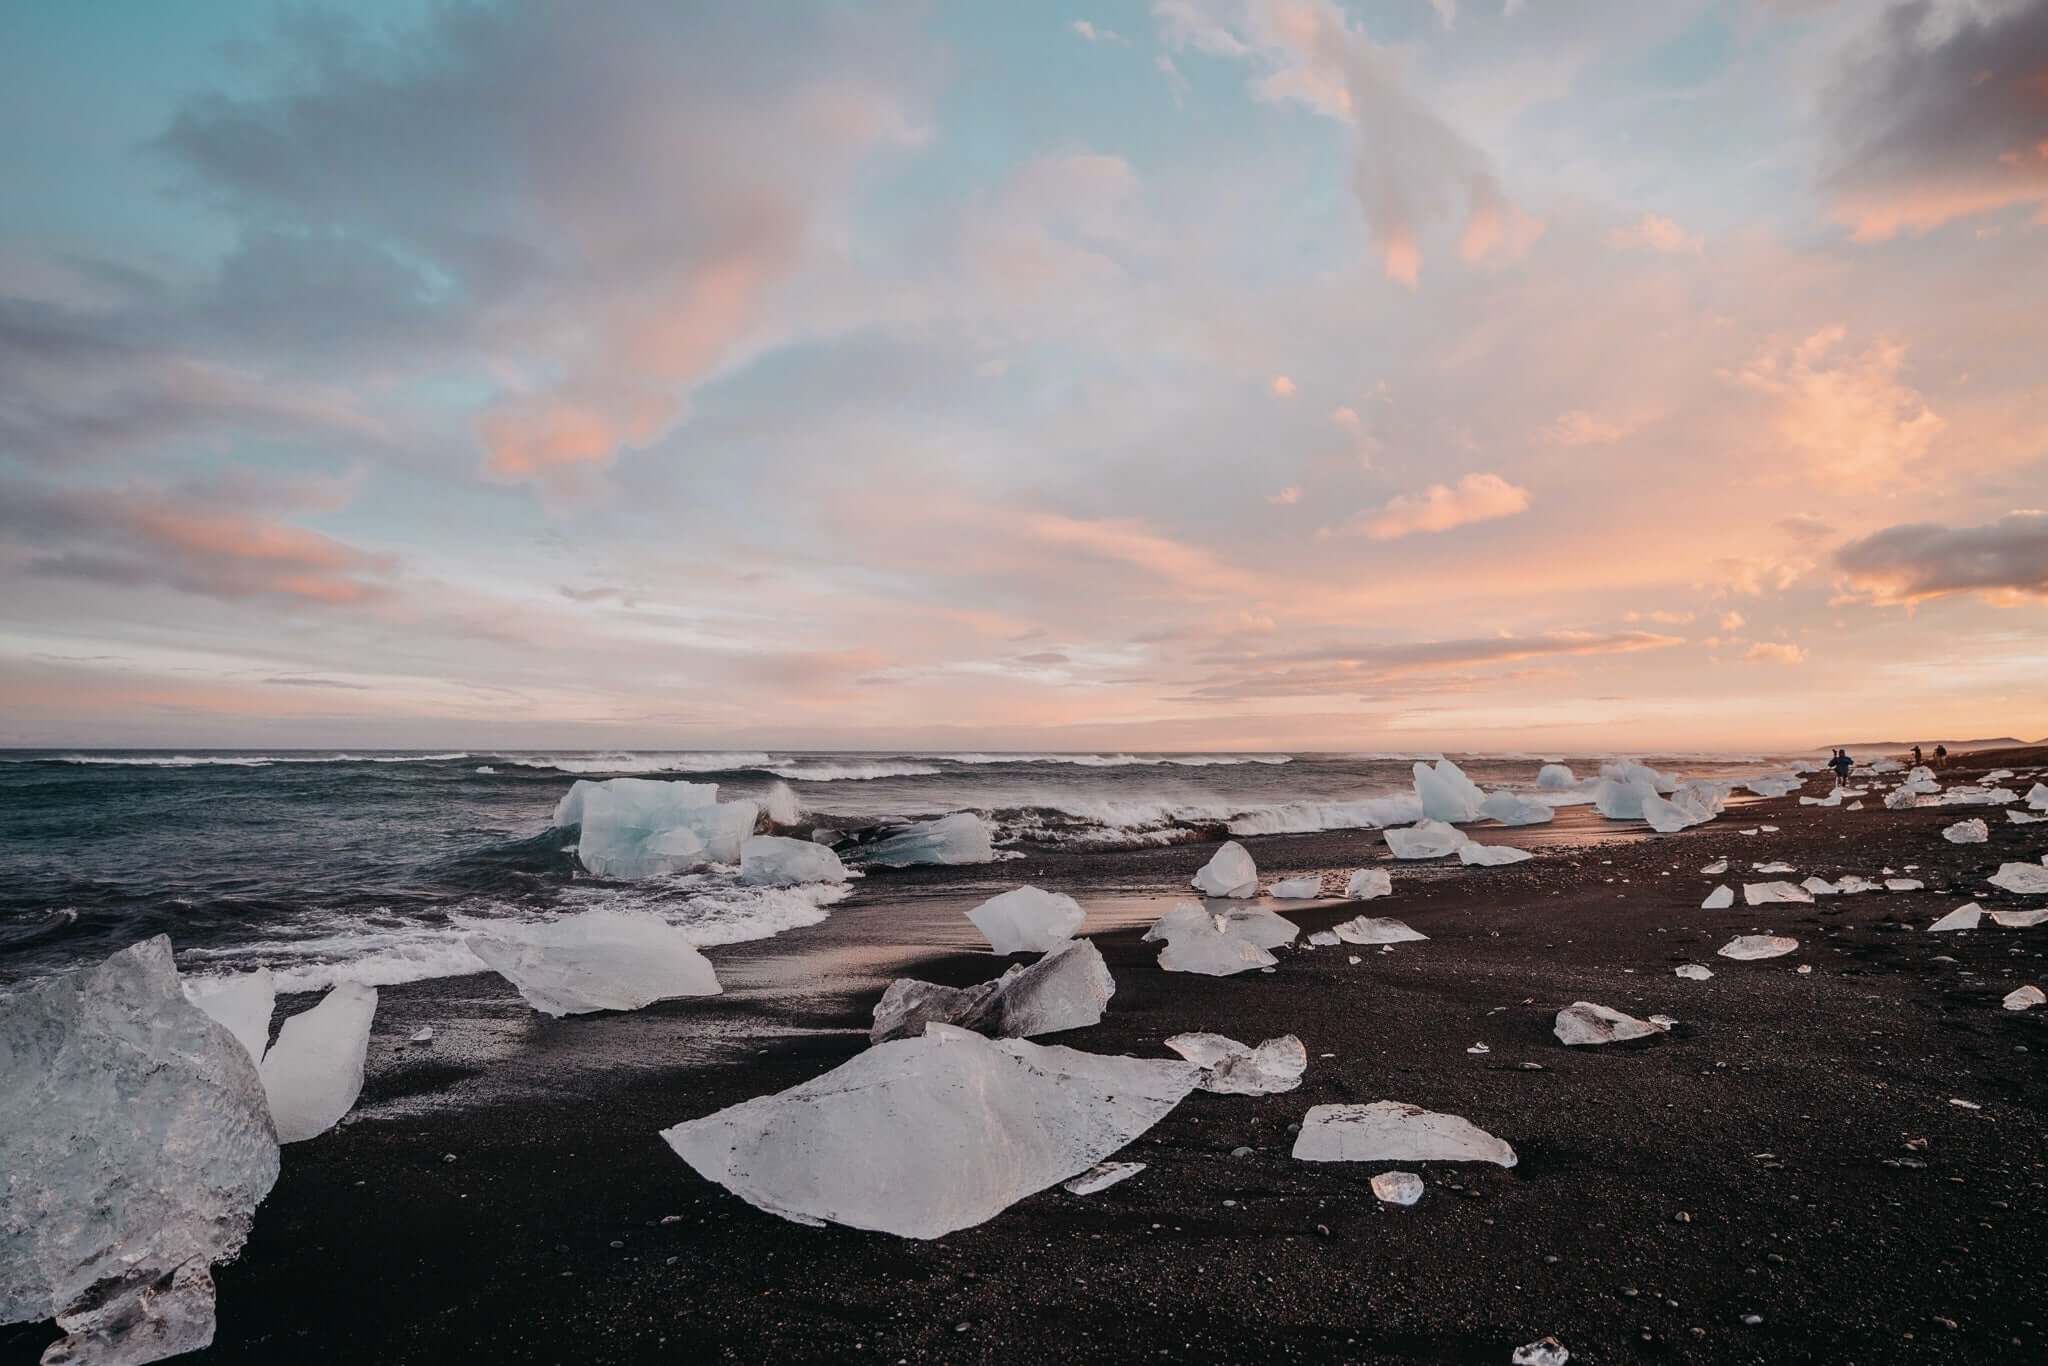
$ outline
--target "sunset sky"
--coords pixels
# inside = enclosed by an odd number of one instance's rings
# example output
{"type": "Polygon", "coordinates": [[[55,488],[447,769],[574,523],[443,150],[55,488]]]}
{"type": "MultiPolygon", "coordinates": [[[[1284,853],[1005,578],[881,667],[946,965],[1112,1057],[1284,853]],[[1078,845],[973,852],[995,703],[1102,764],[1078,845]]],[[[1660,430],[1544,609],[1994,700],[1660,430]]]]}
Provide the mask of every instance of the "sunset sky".
{"type": "Polygon", "coordinates": [[[1259,0],[911,5],[441,4],[109,0],[0,9],[0,745],[1749,750],[1892,738],[2048,734],[2048,0],[1615,0],[1259,0]]]}

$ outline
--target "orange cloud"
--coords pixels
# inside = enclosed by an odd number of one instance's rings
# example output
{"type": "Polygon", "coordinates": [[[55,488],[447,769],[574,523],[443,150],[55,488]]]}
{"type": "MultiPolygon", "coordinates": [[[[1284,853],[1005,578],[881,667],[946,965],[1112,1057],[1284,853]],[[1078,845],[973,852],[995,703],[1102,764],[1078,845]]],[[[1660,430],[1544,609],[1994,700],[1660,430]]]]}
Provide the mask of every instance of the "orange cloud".
{"type": "Polygon", "coordinates": [[[1528,491],[1492,473],[1477,473],[1465,476],[1455,485],[1436,484],[1417,495],[1401,495],[1392,499],[1377,512],[1362,517],[1358,529],[1374,540],[1394,539],[1417,533],[1438,533],[1469,524],[1513,516],[1528,509],[1531,499],[1528,491]]]}

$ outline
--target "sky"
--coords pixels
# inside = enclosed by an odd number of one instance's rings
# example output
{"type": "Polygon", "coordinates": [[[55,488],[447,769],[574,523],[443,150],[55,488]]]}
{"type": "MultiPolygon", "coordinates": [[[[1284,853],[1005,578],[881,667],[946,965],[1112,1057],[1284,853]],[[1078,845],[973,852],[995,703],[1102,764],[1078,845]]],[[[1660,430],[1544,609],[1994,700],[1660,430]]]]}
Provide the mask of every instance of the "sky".
{"type": "Polygon", "coordinates": [[[0,745],[1319,750],[1787,749],[1864,740],[2048,733],[2048,0],[1229,0],[763,5],[108,0],[0,6],[0,741],[0,745]]]}

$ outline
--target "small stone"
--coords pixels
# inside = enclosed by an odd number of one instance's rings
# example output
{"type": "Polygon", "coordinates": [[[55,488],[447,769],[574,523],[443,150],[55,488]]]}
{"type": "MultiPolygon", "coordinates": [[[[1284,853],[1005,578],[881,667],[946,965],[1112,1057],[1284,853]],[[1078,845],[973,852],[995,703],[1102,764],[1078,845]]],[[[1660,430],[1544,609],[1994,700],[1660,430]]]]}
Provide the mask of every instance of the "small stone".
{"type": "Polygon", "coordinates": [[[1761,1325],[1763,1321],[1761,1316],[1753,1313],[1741,1315],[1741,1321],[1744,1325],[1753,1327],[1761,1325]]]}
{"type": "Polygon", "coordinates": [[[1233,1149],[1229,1155],[1233,1158],[1247,1158],[1254,1155],[1254,1150],[1248,1146],[1240,1146],[1233,1149]]]}
{"type": "Polygon", "coordinates": [[[1693,1216],[1688,1211],[1679,1211],[1673,1217],[1675,1222],[1684,1223],[1689,1223],[1693,1221],[1693,1216]]]}
{"type": "Polygon", "coordinates": [[[445,1164],[452,1164],[458,1161],[457,1155],[450,1153],[445,1153],[441,1160],[445,1164]]]}

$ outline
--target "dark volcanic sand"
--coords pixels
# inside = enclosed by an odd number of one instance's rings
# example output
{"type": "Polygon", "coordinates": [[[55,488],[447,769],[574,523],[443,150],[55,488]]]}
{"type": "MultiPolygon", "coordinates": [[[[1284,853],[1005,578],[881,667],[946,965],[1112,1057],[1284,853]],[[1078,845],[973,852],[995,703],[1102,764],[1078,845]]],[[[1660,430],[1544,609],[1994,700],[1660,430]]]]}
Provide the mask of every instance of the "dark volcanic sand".
{"type": "MultiPolygon", "coordinates": [[[[1260,1360],[1506,1362],[1513,1346],[1555,1333],[1581,1362],[2042,1362],[2048,1338],[2048,1012],[2006,1013],[1999,999],[2025,981],[2048,983],[2048,928],[1927,936],[1923,926],[1964,901],[2019,906],[1982,881],[2002,860],[2041,858],[2048,826],[2011,826],[1998,809],[1803,809],[1791,799],[1754,804],[1683,835],[1570,844],[1570,824],[1514,836],[1542,851],[1532,863],[1454,875],[1394,864],[1396,895],[1362,909],[1410,921],[1430,943],[1281,952],[1278,971],[1219,980],[1161,972],[1133,929],[1096,936],[1119,985],[1103,1024],[1053,1041],[1157,1057],[1167,1034],[1205,1028],[1247,1041],[1296,1032],[1312,1057],[1302,1089],[1275,1097],[1194,1095],[1118,1157],[1150,1164],[1141,1175],[1092,1198],[1041,1192],[979,1227],[929,1242],[782,1222],[696,1177],[656,1136],[661,1127],[816,1076],[860,1049],[874,996],[906,960],[891,940],[977,943],[958,912],[987,892],[1028,879],[1137,920],[1164,910],[1208,848],[1038,857],[981,870],[978,892],[955,870],[875,875],[822,926],[713,952],[728,995],[561,1022],[534,1015],[494,976],[385,988],[359,1115],[334,1133],[292,1148],[241,1259],[219,1270],[220,1337],[196,1362],[502,1362],[1260,1360]],[[1289,1130],[1312,1104],[1397,1099],[1463,1115],[1516,1146],[1518,1168],[1420,1163],[1429,1191],[1413,1209],[1382,1208],[1367,1187],[1378,1165],[1295,1163],[1289,1130]],[[1929,890],[1710,912],[1697,905],[1714,883],[1773,880],[1745,865],[1777,858],[1824,877],[1916,864],[1929,890]],[[1684,1022],[1651,1044],[1567,1050],[1550,1033],[1555,1011],[1579,998],[1684,1022]],[[1713,956],[1731,935],[1760,930],[1798,936],[1796,956],[1746,965],[1713,956]],[[1973,814],[1991,823],[1990,845],[1950,846],[1938,832],[1973,814]],[[1704,984],[1671,975],[1688,960],[1713,968],[1704,984]],[[402,1044],[421,1023],[440,1033],[432,1048],[402,1044]],[[1737,860],[1723,879],[1696,870],[1721,855],[1737,860]]],[[[1373,832],[1246,840],[1267,877],[1319,869],[1341,874],[1385,853],[1373,832]]],[[[997,975],[989,955],[962,951],[913,960],[915,975],[959,985],[997,975]]],[[[0,1361],[33,1361],[50,1328],[0,1328],[0,1361]]],[[[1310,931],[1360,912],[1349,902],[1287,911],[1310,931]]]]}

